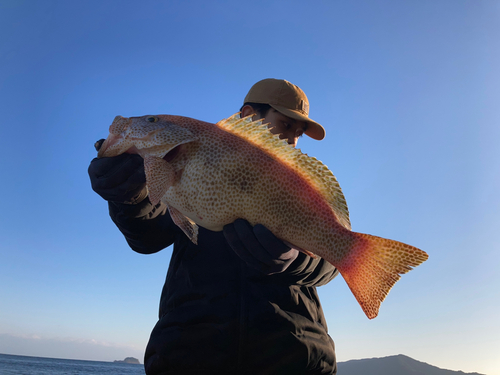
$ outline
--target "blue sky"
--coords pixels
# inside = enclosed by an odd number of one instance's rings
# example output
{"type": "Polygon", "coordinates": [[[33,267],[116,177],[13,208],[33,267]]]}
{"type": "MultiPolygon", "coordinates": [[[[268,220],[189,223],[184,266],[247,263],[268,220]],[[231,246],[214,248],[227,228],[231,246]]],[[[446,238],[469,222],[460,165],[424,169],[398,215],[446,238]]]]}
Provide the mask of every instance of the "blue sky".
{"type": "Polygon", "coordinates": [[[500,189],[500,105],[500,2],[496,1],[285,1],[56,1],[0,0],[0,105],[3,160],[0,164],[2,211],[0,226],[0,353],[111,361],[132,355],[140,359],[157,316],[159,298],[172,249],[148,256],[133,253],[108,217],[106,204],[91,189],[86,170],[95,153],[93,142],[105,136],[115,115],[177,114],[214,122],[237,112],[250,85],[263,78],[284,78],[300,86],[310,98],[311,117],[325,126],[328,134],[321,143],[302,137],[297,147],[323,161],[337,176],[349,205],[353,230],[404,241],[427,251],[431,259],[402,278],[390,293],[376,319],[368,321],[341,277],[319,290],[330,333],[335,342],[339,361],[402,354],[443,368],[500,375],[499,265],[500,189]]]}

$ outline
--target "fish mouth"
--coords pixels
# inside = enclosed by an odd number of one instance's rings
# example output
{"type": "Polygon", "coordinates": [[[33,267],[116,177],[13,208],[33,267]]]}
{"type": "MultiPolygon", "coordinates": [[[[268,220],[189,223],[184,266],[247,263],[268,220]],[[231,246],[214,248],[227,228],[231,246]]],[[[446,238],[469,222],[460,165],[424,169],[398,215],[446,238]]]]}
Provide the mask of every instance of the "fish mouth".
{"type": "MultiPolygon", "coordinates": [[[[98,151],[98,158],[106,157],[110,156],[108,152],[107,152],[110,147],[117,141],[117,136],[111,135],[110,135],[100,144],[98,151]]],[[[97,149],[97,144],[96,147],[97,149]]]]}

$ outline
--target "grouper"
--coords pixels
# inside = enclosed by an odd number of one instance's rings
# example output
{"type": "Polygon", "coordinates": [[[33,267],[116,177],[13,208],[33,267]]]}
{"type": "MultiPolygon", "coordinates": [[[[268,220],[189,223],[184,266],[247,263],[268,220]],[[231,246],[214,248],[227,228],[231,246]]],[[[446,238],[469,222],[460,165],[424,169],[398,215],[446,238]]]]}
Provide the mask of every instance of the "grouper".
{"type": "Polygon", "coordinates": [[[321,257],[337,268],[368,318],[376,318],[381,303],[400,276],[425,261],[429,256],[418,248],[392,240],[352,231],[345,197],[333,173],[320,161],[289,145],[277,135],[273,135],[261,120],[252,121],[251,116],[241,119],[238,113],[215,124],[181,116],[163,115],[125,118],[117,115],[109,129],[110,133],[98,152],[98,157],[111,157],[126,153],[139,154],[143,159],[150,202],[154,204],[162,202],[166,205],[174,223],[182,229],[192,242],[197,243],[198,225],[212,231],[222,231],[223,227],[239,218],[247,220],[251,225],[262,224],[286,244],[313,257],[321,257]]]}

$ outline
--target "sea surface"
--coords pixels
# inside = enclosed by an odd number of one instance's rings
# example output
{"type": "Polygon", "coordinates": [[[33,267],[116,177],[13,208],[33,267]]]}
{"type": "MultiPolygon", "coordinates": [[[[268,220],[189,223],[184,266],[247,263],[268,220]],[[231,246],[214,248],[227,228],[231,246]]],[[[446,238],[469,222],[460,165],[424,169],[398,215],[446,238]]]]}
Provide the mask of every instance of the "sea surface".
{"type": "Polygon", "coordinates": [[[34,357],[0,354],[0,375],[84,375],[88,374],[99,375],[145,375],[145,373],[143,365],[120,363],[77,360],[61,359],[34,357]]]}

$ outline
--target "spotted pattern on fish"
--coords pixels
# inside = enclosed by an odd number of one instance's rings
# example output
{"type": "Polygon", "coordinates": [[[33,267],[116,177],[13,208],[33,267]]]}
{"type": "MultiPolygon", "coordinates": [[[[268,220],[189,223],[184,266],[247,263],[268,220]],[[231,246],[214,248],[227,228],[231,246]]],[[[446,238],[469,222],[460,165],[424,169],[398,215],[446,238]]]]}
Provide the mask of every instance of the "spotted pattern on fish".
{"type": "Polygon", "coordinates": [[[252,225],[262,224],[285,242],[309,254],[322,257],[338,268],[368,318],[376,318],[381,303],[400,276],[427,259],[426,253],[412,246],[395,241],[352,231],[345,198],[333,173],[321,162],[304,154],[269,132],[267,126],[260,121],[254,122],[249,118],[241,118],[237,114],[216,124],[178,116],[163,115],[128,118],[117,116],[110,128],[110,134],[99,150],[98,157],[111,157],[126,152],[140,154],[144,159],[149,198],[154,203],[161,201],[168,205],[173,220],[193,242],[197,242],[197,225],[219,232],[224,226],[239,218],[248,220],[252,225]]]}

